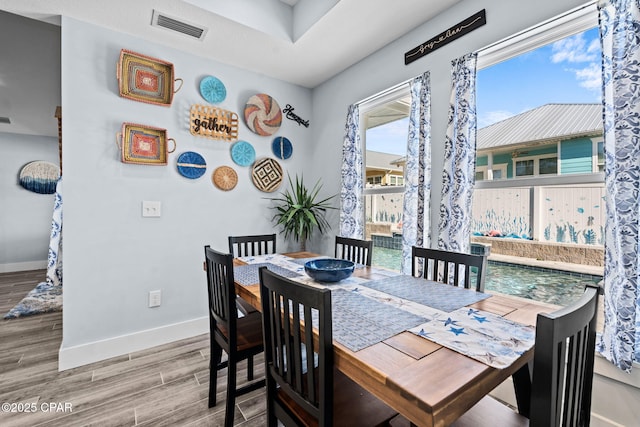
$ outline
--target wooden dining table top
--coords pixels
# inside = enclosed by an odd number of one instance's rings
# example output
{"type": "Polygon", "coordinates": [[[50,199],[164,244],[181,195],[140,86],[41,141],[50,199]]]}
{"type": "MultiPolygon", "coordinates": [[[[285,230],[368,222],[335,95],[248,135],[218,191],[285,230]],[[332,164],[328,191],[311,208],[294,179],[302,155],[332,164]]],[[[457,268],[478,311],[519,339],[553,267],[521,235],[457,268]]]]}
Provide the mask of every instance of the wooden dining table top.
{"type": "MultiPolygon", "coordinates": [[[[444,426],[449,425],[497,386],[533,359],[533,348],[524,353],[510,366],[500,369],[495,368],[410,332],[405,331],[358,351],[352,351],[334,339],[334,363],[338,369],[418,426],[444,426]]],[[[522,324],[535,326],[537,314],[555,311],[557,306],[501,294],[492,294],[491,297],[466,306],[495,314],[522,324]]],[[[236,281],[236,292],[254,307],[260,309],[260,284],[240,284],[236,281]]],[[[357,268],[352,275],[370,280],[378,279],[375,268],[357,268]]],[[[319,255],[309,252],[283,253],[290,258],[311,258],[319,255]]],[[[233,264],[238,266],[246,263],[236,258],[233,264]]]]}

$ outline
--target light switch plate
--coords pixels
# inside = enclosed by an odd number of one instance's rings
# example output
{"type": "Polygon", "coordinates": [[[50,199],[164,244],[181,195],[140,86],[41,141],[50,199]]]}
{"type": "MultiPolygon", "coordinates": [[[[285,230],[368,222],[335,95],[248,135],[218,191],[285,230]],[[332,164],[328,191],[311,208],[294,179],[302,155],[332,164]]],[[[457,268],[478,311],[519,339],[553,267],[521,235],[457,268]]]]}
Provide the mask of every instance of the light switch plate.
{"type": "Polygon", "coordinates": [[[142,217],[161,217],[161,201],[142,201],[142,217]]]}

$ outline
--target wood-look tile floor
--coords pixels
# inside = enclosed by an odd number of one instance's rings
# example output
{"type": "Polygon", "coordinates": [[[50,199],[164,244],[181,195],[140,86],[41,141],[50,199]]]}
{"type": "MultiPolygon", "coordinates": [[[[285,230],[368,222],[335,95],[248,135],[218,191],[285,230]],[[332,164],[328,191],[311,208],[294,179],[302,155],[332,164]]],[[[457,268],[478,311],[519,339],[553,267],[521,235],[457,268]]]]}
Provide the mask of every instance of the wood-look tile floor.
{"type": "MultiPolygon", "coordinates": [[[[33,413],[0,411],[0,426],[136,426],[223,426],[226,391],[226,370],[219,371],[216,408],[208,408],[209,364],[210,356],[208,334],[203,335],[58,373],[58,353],[62,338],[62,313],[52,313],[0,321],[0,403],[16,404],[9,409],[35,409],[33,413]]],[[[2,316],[23,298],[39,282],[45,280],[45,270],[0,274],[0,312],[2,316]]],[[[246,427],[266,425],[264,388],[237,398],[234,425],[246,427]]],[[[256,378],[263,375],[264,368],[261,357],[255,363],[256,378]]],[[[238,379],[240,384],[246,381],[246,365],[240,365],[238,379]]]]}

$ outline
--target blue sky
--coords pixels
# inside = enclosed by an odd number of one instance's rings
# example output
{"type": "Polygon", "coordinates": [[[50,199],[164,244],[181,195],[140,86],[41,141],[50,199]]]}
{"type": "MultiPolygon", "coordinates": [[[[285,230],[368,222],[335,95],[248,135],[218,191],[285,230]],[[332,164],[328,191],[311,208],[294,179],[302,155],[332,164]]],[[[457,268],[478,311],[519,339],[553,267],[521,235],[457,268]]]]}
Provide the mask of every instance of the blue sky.
{"type": "MultiPolygon", "coordinates": [[[[601,98],[600,73],[600,47],[597,27],[529,52],[487,68],[477,71],[477,102],[478,128],[484,127],[526,111],[548,103],[598,103],[601,98]]],[[[404,119],[367,131],[367,149],[404,155],[408,120],[404,119]]]]}

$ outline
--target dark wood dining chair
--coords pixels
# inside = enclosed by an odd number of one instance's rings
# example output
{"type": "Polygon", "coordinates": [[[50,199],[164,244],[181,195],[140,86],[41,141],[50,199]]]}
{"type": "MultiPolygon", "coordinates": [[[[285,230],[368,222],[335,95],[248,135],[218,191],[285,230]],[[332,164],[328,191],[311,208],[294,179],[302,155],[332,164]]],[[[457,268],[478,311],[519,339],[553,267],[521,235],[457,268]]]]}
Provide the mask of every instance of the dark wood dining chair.
{"type": "Polygon", "coordinates": [[[229,252],[235,257],[263,255],[276,253],[276,234],[270,234],[266,235],[256,235],[234,236],[228,236],[229,248],[229,252]]]}
{"type": "Polygon", "coordinates": [[[373,242],[370,240],[365,240],[335,236],[335,258],[349,260],[362,265],[371,266],[372,260],[373,242]]]}
{"type": "Polygon", "coordinates": [[[233,264],[233,258],[231,254],[226,254],[215,251],[207,245],[205,249],[210,325],[210,343],[211,351],[209,394],[208,407],[216,406],[217,373],[221,369],[228,367],[225,421],[225,427],[233,426],[235,403],[236,397],[257,389],[263,387],[265,383],[264,379],[253,381],[253,357],[263,351],[262,326],[261,315],[257,310],[239,318],[236,303],[233,264]],[[247,380],[252,381],[238,389],[236,376],[238,363],[247,359],[247,380]],[[222,361],[222,350],[227,354],[227,361],[222,361]]]}
{"type": "MultiPolygon", "coordinates": [[[[255,235],[233,236],[228,236],[229,252],[235,257],[251,256],[272,254],[276,253],[276,234],[270,234],[266,235],[255,235]]],[[[257,311],[245,300],[238,296],[237,299],[237,304],[240,311],[244,314],[248,314],[257,311]]]]}
{"type": "Polygon", "coordinates": [[[451,426],[460,427],[528,425],[536,427],[554,427],[559,426],[588,427],[590,423],[591,405],[598,307],[598,299],[602,290],[599,286],[588,284],[580,299],[566,307],[549,314],[538,314],[537,318],[532,380],[529,399],[524,412],[529,412],[530,420],[490,397],[486,397],[473,407],[451,426]]]}
{"type": "Polygon", "coordinates": [[[331,292],[327,289],[317,288],[292,281],[262,267],[259,271],[265,347],[265,373],[267,385],[267,412],[268,426],[277,426],[279,421],[285,426],[383,426],[397,413],[336,369],[333,362],[331,292]]]}
{"type": "Polygon", "coordinates": [[[468,289],[474,289],[479,292],[484,292],[487,263],[486,256],[455,252],[437,249],[424,248],[412,246],[412,275],[416,277],[423,277],[427,279],[447,284],[451,284],[457,286],[462,286],[468,289]],[[472,283],[472,281],[475,274],[475,279],[472,283]]]}

